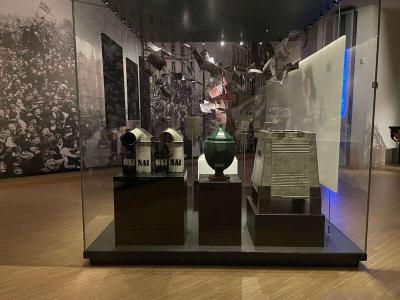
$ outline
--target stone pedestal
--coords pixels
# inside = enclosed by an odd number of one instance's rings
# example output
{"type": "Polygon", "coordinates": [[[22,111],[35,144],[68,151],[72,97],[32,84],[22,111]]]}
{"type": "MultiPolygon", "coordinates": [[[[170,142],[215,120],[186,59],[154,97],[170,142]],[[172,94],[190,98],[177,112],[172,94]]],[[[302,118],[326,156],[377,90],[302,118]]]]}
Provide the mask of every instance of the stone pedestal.
{"type": "MultiPolygon", "coordinates": [[[[272,190],[270,186],[259,186],[257,191],[252,185],[252,199],[258,213],[271,213],[273,210],[273,199],[272,190]]],[[[294,199],[302,200],[309,199],[309,210],[311,214],[315,214],[317,215],[321,214],[321,201],[322,203],[321,195],[321,191],[320,187],[309,187],[308,195],[303,198],[290,198],[286,197],[286,198],[282,197],[281,200],[285,202],[286,201],[290,201],[294,199]]]]}
{"type": "Polygon", "coordinates": [[[270,201],[269,209],[270,213],[258,213],[257,207],[252,197],[247,197],[247,226],[254,245],[259,246],[275,246],[298,247],[324,247],[325,216],[321,214],[314,214],[310,213],[310,206],[307,199],[280,199],[276,201],[270,201]]]}

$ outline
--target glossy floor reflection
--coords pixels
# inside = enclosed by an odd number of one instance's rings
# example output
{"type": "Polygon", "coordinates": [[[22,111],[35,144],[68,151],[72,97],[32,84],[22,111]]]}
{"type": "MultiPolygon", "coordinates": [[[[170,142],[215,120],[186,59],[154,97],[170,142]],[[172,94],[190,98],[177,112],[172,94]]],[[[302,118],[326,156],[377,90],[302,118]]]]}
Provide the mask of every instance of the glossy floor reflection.
{"type": "MultiPolygon", "coordinates": [[[[373,182],[368,253],[370,258],[357,269],[258,268],[247,267],[90,267],[82,258],[83,248],[79,173],[26,178],[0,181],[0,299],[204,299],[400,299],[400,202],[398,192],[400,173],[396,170],[388,171],[374,171],[373,182]]],[[[96,201],[89,204],[97,208],[88,218],[101,224],[108,220],[109,201],[106,187],[98,179],[86,183],[95,187],[96,201]]],[[[358,224],[360,207],[353,202],[343,200],[335,202],[337,223],[346,228],[363,228],[363,224],[358,224]]],[[[363,172],[346,171],[353,180],[347,184],[360,186],[365,181],[363,172]]]]}

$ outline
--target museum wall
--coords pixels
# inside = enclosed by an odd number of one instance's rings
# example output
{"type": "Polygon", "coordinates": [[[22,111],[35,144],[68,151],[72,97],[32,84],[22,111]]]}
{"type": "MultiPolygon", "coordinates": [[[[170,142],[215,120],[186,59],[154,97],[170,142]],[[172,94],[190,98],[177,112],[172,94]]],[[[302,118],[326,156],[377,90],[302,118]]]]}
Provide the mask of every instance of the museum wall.
{"type": "MultiPolygon", "coordinates": [[[[357,32],[357,45],[356,50],[353,106],[357,106],[357,110],[353,110],[352,119],[352,129],[351,134],[352,146],[350,154],[350,166],[355,167],[367,167],[369,163],[369,154],[372,116],[371,105],[373,98],[373,90],[370,85],[374,80],[376,53],[376,39],[378,16],[378,8],[375,4],[357,8],[358,15],[357,32]],[[362,128],[368,128],[367,132],[362,128]]],[[[400,87],[397,82],[400,68],[398,57],[400,46],[397,36],[397,29],[400,24],[400,11],[388,10],[383,7],[381,18],[381,29],[378,78],[379,86],[377,91],[376,114],[374,133],[373,160],[373,166],[384,166],[388,154],[387,150],[397,146],[391,139],[388,127],[400,123],[400,104],[398,100],[400,95],[400,87]]]]}
{"type": "Polygon", "coordinates": [[[0,5],[0,168],[0,178],[6,178],[19,176],[43,174],[75,170],[80,168],[79,136],[77,107],[75,83],[75,66],[71,2],[67,0],[48,0],[44,1],[36,0],[27,1],[21,0],[1,0],[0,5]]]}
{"type": "Polygon", "coordinates": [[[387,149],[398,147],[390,137],[388,126],[399,126],[400,122],[400,86],[398,81],[400,77],[400,41],[398,37],[398,29],[400,26],[400,11],[383,9],[381,28],[381,45],[379,57],[379,68],[378,79],[379,85],[376,108],[376,117],[375,124],[378,136],[377,138],[381,140],[381,144],[374,149],[375,153],[375,165],[381,165],[385,164],[387,149]]]}
{"type": "Polygon", "coordinates": [[[349,163],[351,168],[368,168],[369,164],[369,155],[372,115],[371,106],[372,108],[373,94],[372,83],[374,80],[376,54],[376,42],[378,11],[378,7],[374,5],[357,8],[357,21],[356,46],[354,49],[355,53],[355,62],[353,92],[353,107],[355,107],[352,112],[351,137],[350,159],[349,163]]]}

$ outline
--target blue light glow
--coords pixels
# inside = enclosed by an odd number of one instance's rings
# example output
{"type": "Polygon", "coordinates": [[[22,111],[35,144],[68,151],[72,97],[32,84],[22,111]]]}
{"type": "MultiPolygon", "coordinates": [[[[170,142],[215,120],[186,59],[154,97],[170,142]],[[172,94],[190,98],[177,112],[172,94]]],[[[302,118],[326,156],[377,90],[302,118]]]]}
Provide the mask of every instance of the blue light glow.
{"type": "Polygon", "coordinates": [[[321,195],[323,199],[329,199],[333,202],[337,201],[338,197],[339,197],[339,193],[337,192],[332,191],[331,189],[321,184],[321,195]]]}
{"type": "Polygon", "coordinates": [[[349,61],[350,57],[350,53],[349,49],[345,48],[344,63],[343,80],[342,91],[341,112],[341,118],[343,119],[346,117],[347,113],[348,91],[349,89],[349,85],[350,65],[349,61]]]}

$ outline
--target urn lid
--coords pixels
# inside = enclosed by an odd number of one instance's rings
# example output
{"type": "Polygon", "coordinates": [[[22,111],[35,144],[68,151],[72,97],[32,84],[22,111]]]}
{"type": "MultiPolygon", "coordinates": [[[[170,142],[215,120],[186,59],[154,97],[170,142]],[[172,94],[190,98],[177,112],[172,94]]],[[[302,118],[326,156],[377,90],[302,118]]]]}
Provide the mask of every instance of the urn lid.
{"type": "Polygon", "coordinates": [[[234,143],[234,141],[232,137],[228,132],[223,129],[222,125],[220,125],[207,139],[207,141],[214,142],[219,142],[234,143]]]}

